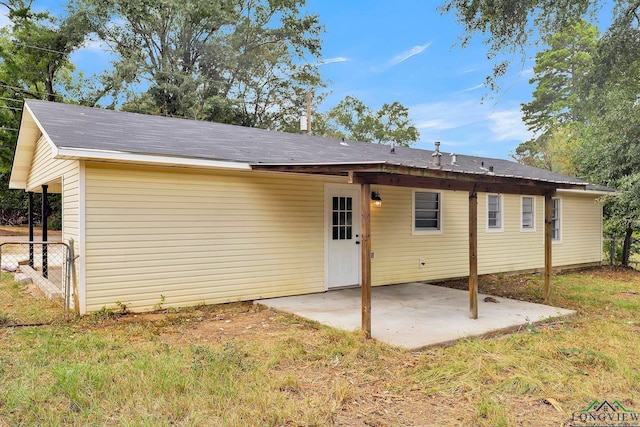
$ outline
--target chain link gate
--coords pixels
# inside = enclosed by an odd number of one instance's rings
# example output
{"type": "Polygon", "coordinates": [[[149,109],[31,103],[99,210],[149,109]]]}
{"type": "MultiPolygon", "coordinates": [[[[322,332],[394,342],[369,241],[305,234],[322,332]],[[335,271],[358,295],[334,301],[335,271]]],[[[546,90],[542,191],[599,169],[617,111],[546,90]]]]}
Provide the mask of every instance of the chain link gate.
{"type": "MultiPolygon", "coordinates": [[[[68,244],[63,242],[44,242],[31,241],[27,242],[10,242],[0,243],[0,264],[4,279],[6,273],[12,273],[14,281],[23,284],[32,284],[38,287],[48,299],[63,301],[63,309],[66,317],[72,304],[72,277],[74,270],[73,241],[68,244]]],[[[17,319],[16,322],[29,322],[30,319],[17,319]]]]}

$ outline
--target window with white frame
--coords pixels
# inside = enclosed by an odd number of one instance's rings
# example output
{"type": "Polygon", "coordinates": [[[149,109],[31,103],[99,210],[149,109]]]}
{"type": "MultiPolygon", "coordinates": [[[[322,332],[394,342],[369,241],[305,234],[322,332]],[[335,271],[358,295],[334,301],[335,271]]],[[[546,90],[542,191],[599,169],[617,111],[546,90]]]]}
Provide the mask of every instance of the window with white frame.
{"type": "Polygon", "coordinates": [[[490,230],[502,230],[502,196],[495,194],[487,194],[487,228],[490,230]]]}
{"type": "Polygon", "coordinates": [[[533,231],[535,228],[535,198],[530,196],[523,196],[521,199],[521,229],[524,231],[533,231]]]}
{"type": "Polygon", "coordinates": [[[558,198],[552,198],[552,213],[551,217],[552,225],[551,224],[552,232],[552,240],[561,241],[561,200],[558,198]]]}
{"type": "Polygon", "coordinates": [[[441,192],[414,191],[414,222],[414,231],[424,231],[428,232],[441,231],[441,221],[442,207],[441,192]]]}

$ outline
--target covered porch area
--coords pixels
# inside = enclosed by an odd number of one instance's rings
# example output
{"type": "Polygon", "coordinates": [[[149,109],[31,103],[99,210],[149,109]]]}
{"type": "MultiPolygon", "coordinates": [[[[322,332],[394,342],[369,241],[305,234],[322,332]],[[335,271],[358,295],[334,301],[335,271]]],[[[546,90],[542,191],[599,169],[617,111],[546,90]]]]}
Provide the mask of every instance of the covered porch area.
{"type": "MultiPolygon", "coordinates": [[[[573,314],[574,311],[533,303],[498,297],[489,297],[486,302],[487,295],[478,294],[478,306],[480,314],[477,319],[470,319],[468,313],[468,293],[460,290],[421,283],[402,284],[374,287],[371,291],[372,308],[371,315],[375,320],[371,325],[371,338],[399,347],[416,350],[439,345],[447,345],[464,338],[487,336],[527,327],[536,323],[573,314]]],[[[353,288],[330,291],[323,293],[260,300],[255,303],[275,309],[288,312],[339,329],[351,331],[361,328],[361,289],[353,288]]]]}
{"type": "MultiPolygon", "coordinates": [[[[347,183],[360,188],[359,213],[359,226],[360,270],[360,303],[350,308],[349,319],[357,312],[360,316],[360,326],[366,336],[375,336],[372,325],[390,323],[389,319],[382,321],[373,311],[377,302],[373,299],[372,278],[372,242],[377,236],[372,235],[371,214],[371,204],[380,197],[373,186],[401,187],[415,189],[451,191],[468,195],[468,205],[459,210],[468,216],[466,228],[468,246],[462,250],[468,253],[468,293],[461,298],[456,298],[455,312],[464,311],[465,324],[482,323],[479,312],[487,306],[481,305],[478,293],[478,261],[485,255],[478,250],[478,194],[540,196],[544,204],[542,211],[543,222],[542,233],[544,243],[541,252],[544,271],[543,297],[546,304],[551,304],[552,286],[552,200],[559,189],[567,190],[584,189],[587,183],[565,180],[562,176],[526,174],[494,159],[486,159],[501,165],[494,173],[494,165],[469,158],[463,168],[453,155],[451,163],[446,165],[442,163],[438,142],[431,162],[416,165],[406,160],[396,163],[386,161],[357,163],[297,164],[266,164],[252,165],[253,169],[274,171],[282,173],[313,174],[346,178],[347,183]]],[[[395,317],[406,317],[406,310],[395,310],[395,317]]],[[[542,316],[547,318],[558,310],[550,306],[551,311],[542,316]]],[[[429,329],[435,329],[432,323],[427,323],[429,329]]],[[[406,239],[402,234],[393,239],[406,239]]],[[[391,152],[394,156],[395,149],[391,147],[391,152]]],[[[429,343],[416,345],[421,347],[429,343]]]]}

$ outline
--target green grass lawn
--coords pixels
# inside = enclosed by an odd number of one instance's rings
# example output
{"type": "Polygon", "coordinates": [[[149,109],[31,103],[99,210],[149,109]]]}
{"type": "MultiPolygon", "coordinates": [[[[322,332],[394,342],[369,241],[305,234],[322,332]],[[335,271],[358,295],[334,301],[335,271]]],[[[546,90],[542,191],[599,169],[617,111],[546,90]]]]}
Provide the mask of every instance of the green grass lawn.
{"type": "MultiPolygon", "coordinates": [[[[343,332],[244,303],[206,307],[163,314],[115,316],[107,311],[74,320],[36,327],[1,327],[0,335],[0,426],[7,425],[246,426],[344,425],[363,426],[404,425],[478,425],[482,426],[543,425],[567,425],[573,412],[585,409],[593,400],[618,400],[628,409],[640,411],[640,367],[638,359],[640,344],[640,272],[603,269],[554,276],[554,304],[577,310],[577,316],[494,338],[463,340],[450,347],[411,352],[364,339],[358,332],[343,332]]],[[[494,277],[484,283],[497,295],[520,293],[525,300],[537,300],[542,285],[540,276],[494,277]]],[[[24,318],[29,305],[23,298],[24,288],[3,275],[2,290],[7,297],[0,301],[0,316],[24,318]]],[[[31,304],[45,304],[37,298],[29,297],[31,304]]],[[[54,307],[49,315],[58,316],[54,307]]]]}

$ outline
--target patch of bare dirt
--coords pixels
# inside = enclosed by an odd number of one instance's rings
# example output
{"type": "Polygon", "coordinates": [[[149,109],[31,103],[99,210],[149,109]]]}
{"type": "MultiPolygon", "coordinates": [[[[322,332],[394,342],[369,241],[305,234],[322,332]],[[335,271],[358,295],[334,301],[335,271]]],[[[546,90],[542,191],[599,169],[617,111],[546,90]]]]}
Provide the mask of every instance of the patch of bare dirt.
{"type": "MultiPolygon", "coordinates": [[[[501,275],[484,275],[479,277],[478,292],[482,294],[486,294],[500,297],[517,299],[532,302],[542,302],[542,298],[530,293],[531,288],[530,283],[533,279],[531,275],[501,275]]],[[[433,283],[434,285],[452,288],[462,290],[469,290],[469,284],[468,279],[464,278],[433,283]]]]}
{"type": "Polygon", "coordinates": [[[640,271],[637,270],[631,267],[617,266],[603,266],[603,267],[588,269],[584,271],[584,274],[594,278],[606,280],[625,282],[640,282],[640,271]]]}
{"type": "MultiPolygon", "coordinates": [[[[518,275],[496,274],[479,276],[478,293],[538,303],[543,303],[541,289],[534,293],[536,287],[531,285],[532,281],[536,280],[534,276],[530,274],[518,275]]],[[[634,269],[630,267],[614,266],[605,266],[601,267],[588,268],[580,271],[585,276],[604,280],[640,284],[640,271],[634,269]]],[[[463,290],[468,290],[468,278],[463,278],[433,283],[434,285],[463,290]]],[[[575,273],[577,270],[568,270],[559,274],[568,274],[575,273]]],[[[635,298],[637,295],[630,294],[622,297],[631,299],[635,298]]]]}
{"type": "Polygon", "coordinates": [[[278,312],[250,302],[223,304],[176,312],[166,311],[130,314],[112,313],[110,319],[102,320],[96,328],[108,328],[116,324],[142,324],[157,328],[162,340],[171,344],[187,344],[223,341],[239,338],[247,341],[267,340],[271,337],[281,335],[292,329],[307,328],[314,327],[312,322],[308,322],[287,314],[278,312]]]}
{"type": "MultiPolygon", "coordinates": [[[[403,425],[408,426],[428,426],[463,425],[464,423],[460,416],[460,406],[467,406],[465,402],[461,402],[456,399],[431,396],[415,391],[408,393],[397,394],[386,391],[380,391],[373,387],[359,387],[359,396],[347,403],[335,419],[337,425],[345,426],[380,427],[403,425]]],[[[470,417],[475,412],[473,408],[469,407],[468,413],[470,417]]]]}
{"type": "MultiPolygon", "coordinates": [[[[419,391],[396,395],[389,393],[377,393],[371,390],[362,390],[362,396],[349,402],[336,418],[336,425],[359,427],[414,426],[444,426],[477,425],[481,422],[482,416],[477,419],[478,408],[474,403],[467,400],[462,396],[451,397],[441,396],[430,396],[419,391]]],[[[508,413],[514,414],[511,420],[515,425],[526,426],[558,425],[563,426],[570,425],[570,414],[563,408],[558,409],[553,406],[545,399],[525,398],[515,399],[511,397],[500,399],[508,413]]]]}
{"type": "MultiPolygon", "coordinates": [[[[7,236],[28,236],[28,226],[0,226],[0,236],[6,237],[7,236]]],[[[60,236],[62,232],[59,230],[48,230],[49,237],[60,236]]],[[[42,236],[42,231],[41,227],[34,227],[34,236],[42,236]]],[[[9,239],[3,239],[6,240],[11,240],[9,239]]]]}
{"type": "Polygon", "coordinates": [[[167,342],[179,344],[192,343],[203,343],[215,341],[226,341],[232,339],[252,340],[254,342],[258,342],[282,335],[292,328],[304,328],[309,327],[297,320],[287,321],[287,315],[260,306],[247,303],[234,304],[234,310],[216,310],[197,313],[185,317],[174,327],[165,329],[161,338],[167,342]]]}

